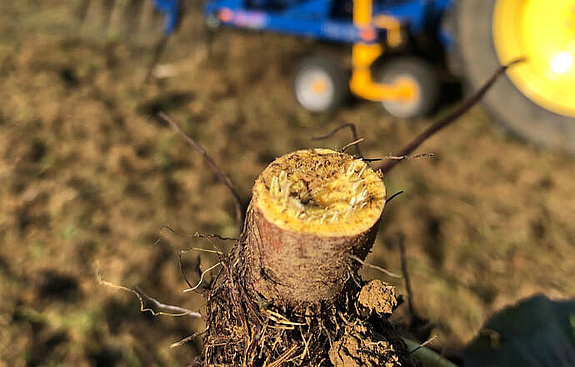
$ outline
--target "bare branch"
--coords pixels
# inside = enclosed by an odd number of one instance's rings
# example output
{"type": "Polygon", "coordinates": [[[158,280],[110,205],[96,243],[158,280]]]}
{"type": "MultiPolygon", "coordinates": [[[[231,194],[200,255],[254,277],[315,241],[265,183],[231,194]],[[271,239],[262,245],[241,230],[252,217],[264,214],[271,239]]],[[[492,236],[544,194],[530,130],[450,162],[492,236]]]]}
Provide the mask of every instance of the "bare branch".
{"type": "Polygon", "coordinates": [[[215,162],[208,154],[204,148],[183,131],[179,125],[165,113],[159,112],[158,118],[170,125],[181,137],[201,155],[204,161],[218,178],[222,184],[224,184],[232,195],[234,200],[236,219],[240,234],[243,228],[243,213],[241,207],[241,200],[230,178],[215,162]]]}
{"type": "MultiPolygon", "coordinates": [[[[337,132],[347,127],[351,128],[353,138],[355,142],[356,141],[359,140],[357,132],[356,125],[353,123],[345,123],[337,127],[330,132],[324,135],[320,136],[312,137],[311,140],[323,140],[328,138],[332,136],[337,132]]],[[[358,143],[356,146],[356,153],[358,157],[362,157],[362,154],[358,143]]]]}
{"type": "MultiPolygon", "coordinates": [[[[420,134],[401,150],[395,156],[406,156],[410,154],[428,139],[442,129],[454,122],[482,99],[485,94],[492,86],[499,77],[510,67],[520,62],[524,61],[524,59],[519,59],[500,67],[482,87],[473,95],[465,101],[457,108],[452,112],[429,127],[420,134]]],[[[385,174],[389,173],[401,160],[390,160],[382,165],[379,169],[385,174]]]]}

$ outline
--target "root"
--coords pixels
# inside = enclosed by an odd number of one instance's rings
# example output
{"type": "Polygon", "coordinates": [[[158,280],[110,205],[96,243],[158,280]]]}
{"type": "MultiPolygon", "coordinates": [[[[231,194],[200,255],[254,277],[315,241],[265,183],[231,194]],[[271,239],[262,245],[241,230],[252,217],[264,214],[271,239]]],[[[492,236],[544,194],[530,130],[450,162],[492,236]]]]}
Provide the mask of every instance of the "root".
{"type": "Polygon", "coordinates": [[[162,315],[175,317],[186,316],[197,318],[203,318],[202,314],[177,306],[175,306],[162,303],[144,293],[141,289],[137,288],[134,289],[112,283],[103,279],[99,271],[99,263],[96,263],[95,276],[99,284],[116,289],[118,289],[132,293],[137,297],[140,303],[140,311],[144,312],[148,311],[154,316],[162,315]],[[154,308],[148,307],[145,305],[150,302],[154,308]]]}
{"type": "Polygon", "coordinates": [[[199,144],[183,131],[179,125],[165,113],[159,113],[157,117],[168,124],[175,131],[194,149],[201,155],[204,161],[221,182],[229,191],[232,195],[234,201],[236,220],[240,233],[242,232],[244,220],[240,197],[228,175],[224,172],[210,156],[203,147],[199,144]]]}
{"type": "MultiPolygon", "coordinates": [[[[500,67],[482,87],[473,95],[466,100],[452,112],[429,127],[416,137],[398,153],[395,155],[400,157],[409,155],[422,144],[431,137],[441,130],[454,122],[479,102],[500,76],[504,74],[507,69],[512,66],[524,61],[524,59],[519,59],[500,67]]],[[[402,160],[390,160],[378,168],[383,174],[387,174],[402,160]]]]}
{"type": "Polygon", "coordinates": [[[187,283],[190,285],[190,288],[183,290],[183,293],[187,293],[195,290],[200,287],[203,282],[205,274],[206,274],[222,264],[219,262],[202,272],[200,278],[198,282],[195,286],[191,286],[191,284],[187,283]]]}
{"type": "MultiPolygon", "coordinates": [[[[363,366],[373,367],[383,365],[382,361],[393,362],[392,366],[418,366],[410,358],[404,343],[396,334],[393,327],[387,320],[388,313],[372,311],[363,312],[367,307],[358,301],[361,289],[366,283],[359,279],[360,288],[353,284],[342,293],[342,297],[335,302],[325,302],[306,307],[297,308],[274,305],[260,295],[247,288],[245,282],[246,264],[241,261],[245,248],[240,240],[231,253],[223,259],[221,276],[215,281],[206,305],[206,333],[204,337],[204,358],[196,366],[331,366],[340,367],[363,366]],[[364,343],[354,350],[347,340],[352,330],[361,330],[361,337],[364,343]],[[361,362],[357,364],[350,364],[344,353],[350,353],[361,362]],[[370,351],[365,355],[361,354],[366,347],[370,351]]],[[[383,288],[388,287],[381,282],[383,288]]],[[[397,304],[390,301],[390,305],[397,304]]]]}
{"type": "Polygon", "coordinates": [[[368,263],[362,260],[358,257],[353,255],[347,254],[346,256],[358,262],[362,265],[371,268],[375,269],[391,277],[397,278],[401,278],[401,276],[381,267],[368,263]]]}
{"type": "MultiPolygon", "coordinates": [[[[359,139],[356,126],[354,123],[344,123],[325,135],[313,137],[310,139],[317,141],[326,139],[334,135],[339,131],[345,128],[350,128],[354,142],[350,145],[355,145],[357,158],[363,158],[359,144],[363,139],[359,139]]],[[[350,146],[349,143],[346,148],[350,146]]],[[[342,149],[343,152],[346,149],[342,149]]]]}

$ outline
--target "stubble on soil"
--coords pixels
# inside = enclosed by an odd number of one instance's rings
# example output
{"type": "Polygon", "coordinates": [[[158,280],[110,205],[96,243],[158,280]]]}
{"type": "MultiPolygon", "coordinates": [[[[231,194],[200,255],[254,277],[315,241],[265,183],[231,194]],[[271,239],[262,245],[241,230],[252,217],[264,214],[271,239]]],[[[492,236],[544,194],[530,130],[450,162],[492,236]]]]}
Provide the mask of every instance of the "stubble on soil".
{"type": "MultiPolygon", "coordinates": [[[[92,271],[96,260],[105,279],[128,286],[139,286],[156,299],[196,310],[203,308],[203,297],[180,292],[185,286],[177,266],[178,251],[191,247],[213,248],[211,243],[191,236],[196,231],[237,237],[232,198],[201,161],[173,132],[150,116],[161,109],[170,113],[228,172],[247,201],[254,179],[271,160],[288,152],[307,147],[341,147],[353,139],[345,133],[321,143],[308,140],[345,122],[354,121],[365,140],[361,147],[368,158],[393,153],[431,121],[412,123],[385,116],[376,104],[353,103],[333,116],[315,116],[300,110],[289,93],[289,71],[308,44],[282,37],[226,31],[217,37],[207,63],[199,32],[200,17],[190,17],[177,37],[170,42],[163,61],[176,76],[142,86],[150,50],[135,50],[120,42],[107,42],[75,37],[65,2],[51,1],[41,7],[29,0],[13,5],[0,5],[0,182],[0,364],[139,365],[180,365],[193,359],[200,349],[195,343],[169,350],[169,344],[202,329],[201,321],[141,314],[133,296],[98,286],[92,271]]],[[[492,312],[539,291],[553,297],[568,297],[575,294],[572,276],[575,265],[575,170],[571,158],[556,152],[544,152],[499,135],[481,109],[475,109],[455,125],[428,142],[421,150],[435,153],[434,158],[406,161],[384,180],[389,192],[406,191],[386,208],[376,244],[367,261],[399,273],[400,263],[395,234],[405,235],[417,310],[437,325],[434,347],[453,351],[467,342],[492,312]]],[[[205,252],[184,256],[186,269],[193,269],[194,256],[200,256],[203,270],[218,261],[205,252]]],[[[383,276],[376,271],[365,270],[366,278],[383,276]]],[[[402,280],[386,279],[403,291],[402,280]]],[[[219,242],[215,245],[225,250],[230,246],[219,242]]]]}

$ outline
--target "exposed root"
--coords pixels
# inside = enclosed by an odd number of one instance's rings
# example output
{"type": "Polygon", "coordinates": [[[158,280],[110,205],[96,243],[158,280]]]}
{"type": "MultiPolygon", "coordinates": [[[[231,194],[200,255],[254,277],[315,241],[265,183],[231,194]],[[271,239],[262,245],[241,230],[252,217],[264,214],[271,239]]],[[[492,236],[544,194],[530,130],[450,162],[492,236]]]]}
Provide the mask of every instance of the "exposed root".
{"type": "Polygon", "coordinates": [[[390,196],[391,197],[386,198],[386,205],[390,202],[395,198],[400,195],[404,193],[404,191],[402,190],[400,191],[399,191],[390,196]]]}
{"type": "MultiPolygon", "coordinates": [[[[433,124],[417,136],[408,144],[395,155],[399,157],[408,156],[427,140],[439,131],[456,121],[464,114],[481,100],[485,94],[493,85],[500,76],[503,75],[508,68],[526,60],[522,59],[518,59],[500,67],[480,89],[466,100],[452,112],[443,118],[433,124]]],[[[387,174],[402,160],[389,160],[379,168],[383,174],[387,174]]]]}
{"type": "Polygon", "coordinates": [[[200,278],[198,282],[195,286],[191,286],[191,284],[190,283],[190,288],[183,290],[183,293],[194,291],[202,285],[204,278],[205,274],[206,274],[222,264],[219,262],[214,265],[210,267],[201,273],[200,278]]]}
{"type": "Polygon", "coordinates": [[[95,274],[96,278],[100,285],[102,285],[113,288],[118,289],[132,293],[139,299],[141,312],[145,312],[147,311],[151,313],[155,316],[162,315],[175,317],[184,316],[188,316],[196,318],[203,318],[202,314],[177,306],[175,306],[162,303],[155,299],[145,294],[141,289],[137,288],[134,289],[112,283],[103,279],[99,271],[99,263],[96,264],[95,274]],[[154,307],[145,306],[149,304],[154,307]]]}
{"type": "Polygon", "coordinates": [[[259,294],[248,289],[245,282],[246,264],[241,260],[245,249],[242,242],[238,242],[234,250],[221,261],[224,268],[208,296],[206,308],[206,332],[204,336],[204,357],[193,366],[333,366],[340,367],[363,366],[418,366],[410,358],[407,348],[386,318],[396,304],[393,288],[380,281],[367,285],[360,279],[355,279],[368,293],[377,287],[381,292],[372,294],[378,299],[370,303],[353,282],[337,302],[325,302],[306,307],[274,306],[259,294]],[[388,297],[382,302],[381,296],[385,293],[388,297]]]}
{"type": "MultiPolygon", "coordinates": [[[[321,136],[312,137],[311,140],[315,140],[317,141],[326,139],[332,136],[339,131],[345,128],[350,128],[354,140],[354,144],[350,144],[355,145],[356,149],[356,154],[358,158],[363,158],[359,144],[361,142],[358,136],[356,125],[353,123],[345,123],[333,129],[331,132],[321,136]]],[[[346,149],[342,149],[343,152],[346,149]]],[[[346,148],[350,145],[348,145],[346,148]]]]}
{"type": "Polygon", "coordinates": [[[199,153],[204,161],[220,181],[228,190],[231,194],[234,200],[235,213],[236,217],[236,221],[240,232],[242,232],[244,220],[240,197],[231,180],[227,174],[220,168],[203,147],[183,131],[177,122],[172,119],[166,114],[162,112],[157,117],[168,124],[175,131],[194,149],[199,153]]]}
{"type": "Polygon", "coordinates": [[[354,255],[348,254],[346,254],[346,256],[358,262],[364,266],[375,269],[391,277],[397,278],[401,278],[401,276],[381,267],[368,263],[362,260],[358,257],[354,255]]]}

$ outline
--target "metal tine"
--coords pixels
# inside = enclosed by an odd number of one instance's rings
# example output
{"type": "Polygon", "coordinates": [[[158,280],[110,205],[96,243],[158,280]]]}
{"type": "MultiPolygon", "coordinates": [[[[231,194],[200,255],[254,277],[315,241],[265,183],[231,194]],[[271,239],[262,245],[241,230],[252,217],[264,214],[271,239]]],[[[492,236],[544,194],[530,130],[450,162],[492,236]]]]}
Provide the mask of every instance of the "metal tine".
{"type": "Polygon", "coordinates": [[[147,39],[150,31],[150,27],[153,23],[154,8],[153,7],[152,1],[145,1],[142,7],[139,26],[138,29],[138,35],[145,36],[147,39]]]}
{"type": "Polygon", "coordinates": [[[81,33],[85,36],[98,38],[115,39],[121,38],[132,44],[145,47],[156,43],[162,36],[164,18],[162,14],[155,10],[152,0],[79,0],[76,13],[79,20],[81,33]]]}
{"type": "Polygon", "coordinates": [[[103,6],[102,11],[102,15],[101,19],[102,23],[101,25],[101,29],[105,30],[107,36],[110,28],[111,17],[116,1],[114,0],[102,0],[102,4],[103,6]]]}
{"type": "Polygon", "coordinates": [[[126,32],[129,38],[134,38],[134,36],[138,34],[139,28],[139,23],[142,12],[143,6],[144,1],[150,1],[148,0],[128,0],[127,5],[125,9],[124,17],[126,26],[126,32]]]}
{"type": "Polygon", "coordinates": [[[92,33],[96,32],[97,26],[99,22],[101,11],[102,2],[98,0],[85,0],[82,4],[79,10],[80,14],[81,26],[81,30],[86,33],[92,33]]]}
{"type": "Polygon", "coordinates": [[[81,0],[78,5],[75,12],[77,17],[78,18],[80,23],[80,27],[82,27],[87,18],[87,16],[91,1],[89,0],[81,0]]]}
{"type": "Polygon", "coordinates": [[[127,14],[127,7],[129,6],[129,2],[125,0],[116,0],[110,12],[110,16],[108,29],[107,33],[109,37],[124,36],[128,33],[127,24],[125,17],[127,14]]]}
{"type": "Polygon", "coordinates": [[[78,11],[80,18],[82,31],[87,34],[97,36],[107,36],[107,28],[109,24],[110,16],[114,4],[114,0],[85,0],[80,6],[78,11]]]}

